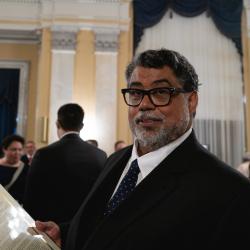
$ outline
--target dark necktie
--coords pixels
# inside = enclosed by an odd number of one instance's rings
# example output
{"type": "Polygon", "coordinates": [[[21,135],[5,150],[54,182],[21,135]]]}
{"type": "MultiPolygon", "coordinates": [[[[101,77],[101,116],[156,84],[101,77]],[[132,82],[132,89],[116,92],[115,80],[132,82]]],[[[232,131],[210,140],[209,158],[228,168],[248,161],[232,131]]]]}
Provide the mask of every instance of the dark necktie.
{"type": "Polygon", "coordinates": [[[28,158],[29,161],[28,164],[31,165],[33,157],[31,156],[29,157],[28,158]]]}
{"type": "Polygon", "coordinates": [[[119,204],[127,198],[131,192],[135,189],[138,178],[138,175],[140,171],[137,160],[134,160],[131,164],[129,169],[127,173],[122,180],[119,185],[115,193],[109,202],[104,213],[104,215],[108,215],[112,213],[119,205],[119,204]]]}

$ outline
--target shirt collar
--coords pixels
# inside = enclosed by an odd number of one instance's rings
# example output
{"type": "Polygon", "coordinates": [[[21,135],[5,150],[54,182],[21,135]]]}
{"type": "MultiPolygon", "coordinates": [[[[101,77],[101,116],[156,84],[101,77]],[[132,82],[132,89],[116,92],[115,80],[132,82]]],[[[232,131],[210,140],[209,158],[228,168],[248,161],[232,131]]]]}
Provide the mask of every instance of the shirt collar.
{"type": "Polygon", "coordinates": [[[79,134],[79,132],[74,131],[70,131],[65,133],[59,138],[61,139],[67,135],[72,134],[80,135],[79,134]]]}
{"type": "Polygon", "coordinates": [[[142,178],[144,178],[157,166],[172,152],[191,134],[192,130],[192,128],[191,128],[180,137],[174,141],[156,150],[139,157],[137,151],[137,144],[136,139],[133,146],[132,153],[131,157],[129,161],[129,166],[133,160],[137,159],[138,163],[142,176],[142,178]]]}

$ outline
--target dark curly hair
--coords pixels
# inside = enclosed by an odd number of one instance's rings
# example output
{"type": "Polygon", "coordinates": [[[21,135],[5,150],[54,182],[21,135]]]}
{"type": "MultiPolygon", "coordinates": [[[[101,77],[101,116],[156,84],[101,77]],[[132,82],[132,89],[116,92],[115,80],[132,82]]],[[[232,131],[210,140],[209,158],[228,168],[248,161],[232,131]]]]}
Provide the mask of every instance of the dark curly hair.
{"type": "Polygon", "coordinates": [[[147,68],[153,68],[160,69],[166,66],[170,67],[179,81],[182,85],[185,90],[190,91],[194,91],[192,90],[198,91],[199,80],[194,68],[188,61],[184,56],[175,51],[169,50],[163,48],[159,50],[148,50],[141,53],[128,65],[125,73],[127,82],[129,86],[131,76],[134,70],[137,66],[141,66],[147,68]]]}
{"type": "Polygon", "coordinates": [[[7,149],[10,145],[11,143],[15,141],[20,142],[24,147],[25,141],[25,140],[22,136],[14,134],[12,135],[6,136],[2,141],[2,147],[3,149],[7,149]]]}

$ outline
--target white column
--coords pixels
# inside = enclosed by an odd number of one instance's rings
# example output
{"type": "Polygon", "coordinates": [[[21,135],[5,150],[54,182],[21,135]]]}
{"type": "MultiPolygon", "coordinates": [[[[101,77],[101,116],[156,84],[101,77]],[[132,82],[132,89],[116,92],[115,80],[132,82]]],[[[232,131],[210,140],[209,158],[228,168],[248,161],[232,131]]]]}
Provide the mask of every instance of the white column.
{"type": "Polygon", "coordinates": [[[75,32],[56,31],[52,33],[52,56],[51,79],[50,102],[49,127],[49,144],[57,140],[58,140],[56,128],[55,123],[57,118],[57,114],[58,108],[62,105],[67,103],[72,102],[73,91],[74,69],[75,46],[76,40],[76,36],[75,32]]]}
{"type": "Polygon", "coordinates": [[[117,78],[117,60],[118,52],[117,54],[118,40],[118,31],[95,31],[95,43],[96,49],[95,53],[96,59],[96,124],[97,138],[100,148],[104,150],[108,155],[114,152],[113,147],[116,139],[117,115],[117,85],[118,87],[117,78]]]}

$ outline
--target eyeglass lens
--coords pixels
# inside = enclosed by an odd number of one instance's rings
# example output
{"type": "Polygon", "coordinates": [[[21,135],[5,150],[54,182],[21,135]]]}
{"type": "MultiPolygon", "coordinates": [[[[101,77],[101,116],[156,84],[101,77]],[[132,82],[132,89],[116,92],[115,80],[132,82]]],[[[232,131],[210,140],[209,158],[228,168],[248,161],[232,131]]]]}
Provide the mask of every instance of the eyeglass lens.
{"type": "Polygon", "coordinates": [[[148,91],[147,92],[138,90],[129,90],[129,91],[125,93],[125,98],[127,103],[134,106],[139,105],[142,100],[144,96],[144,95],[148,95],[151,101],[154,105],[166,105],[169,103],[170,97],[170,91],[167,89],[152,89],[148,91]]]}

